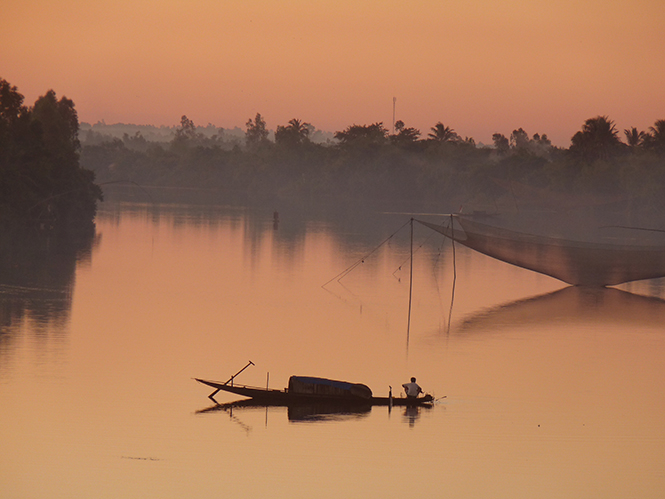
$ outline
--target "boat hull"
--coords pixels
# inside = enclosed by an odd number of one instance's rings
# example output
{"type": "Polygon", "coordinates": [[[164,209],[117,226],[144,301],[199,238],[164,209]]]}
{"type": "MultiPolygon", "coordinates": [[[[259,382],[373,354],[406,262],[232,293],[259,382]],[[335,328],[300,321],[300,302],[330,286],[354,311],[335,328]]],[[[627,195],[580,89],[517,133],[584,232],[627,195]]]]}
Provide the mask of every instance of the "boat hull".
{"type": "Polygon", "coordinates": [[[349,405],[406,406],[416,406],[432,404],[435,398],[428,394],[422,397],[414,398],[370,397],[368,398],[348,395],[348,396],[294,393],[287,390],[268,389],[239,385],[231,385],[219,382],[194,378],[199,382],[216,389],[216,391],[224,391],[249,398],[263,405],[282,405],[286,406],[298,404],[307,404],[321,402],[349,405]]]}

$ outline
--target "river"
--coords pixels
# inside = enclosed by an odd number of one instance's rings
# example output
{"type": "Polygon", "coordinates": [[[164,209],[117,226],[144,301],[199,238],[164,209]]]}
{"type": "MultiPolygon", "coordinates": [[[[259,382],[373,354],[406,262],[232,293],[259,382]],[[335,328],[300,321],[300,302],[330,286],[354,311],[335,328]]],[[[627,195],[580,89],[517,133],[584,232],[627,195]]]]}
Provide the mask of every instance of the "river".
{"type": "MultiPolygon", "coordinates": [[[[99,210],[95,237],[81,246],[3,250],[0,290],[0,495],[5,498],[334,498],[347,497],[562,498],[657,498],[665,491],[665,287],[661,279],[596,290],[568,287],[557,280],[490,259],[448,241],[416,224],[412,259],[408,215],[374,213],[346,225],[304,215],[238,207],[107,202],[99,210]],[[224,381],[252,360],[236,382],[283,389],[291,375],[319,376],[367,384],[376,395],[398,394],[411,376],[438,399],[432,408],[413,409],[378,407],[356,412],[318,414],[279,407],[220,409],[207,397],[211,390],[192,379],[196,377],[224,381]]],[[[215,398],[226,403],[237,398],[220,392],[215,398]]]]}

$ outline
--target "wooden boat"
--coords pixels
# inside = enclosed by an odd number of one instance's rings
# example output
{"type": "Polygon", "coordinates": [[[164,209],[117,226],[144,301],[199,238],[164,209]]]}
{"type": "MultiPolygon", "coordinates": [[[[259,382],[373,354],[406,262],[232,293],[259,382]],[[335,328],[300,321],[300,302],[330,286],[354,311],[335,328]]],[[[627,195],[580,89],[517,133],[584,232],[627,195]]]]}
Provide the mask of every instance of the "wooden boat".
{"type": "Polygon", "coordinates": [[[239,385],[195,378],[199,382],[216,389],[209,397],[217,403],[214,397],[219,391],[224,391],[252,399],[261,405],[283,405],[287,406],[299,404],[330,403],[352,406],[372,405],[395,406],[413,406],[428,405],[434,402],[434,397],[428,394],[417,398],[389,397],[375,397],[366,385],[322,378],[293,376],[289,380],[289,387],[282,390],[239,385]]]}

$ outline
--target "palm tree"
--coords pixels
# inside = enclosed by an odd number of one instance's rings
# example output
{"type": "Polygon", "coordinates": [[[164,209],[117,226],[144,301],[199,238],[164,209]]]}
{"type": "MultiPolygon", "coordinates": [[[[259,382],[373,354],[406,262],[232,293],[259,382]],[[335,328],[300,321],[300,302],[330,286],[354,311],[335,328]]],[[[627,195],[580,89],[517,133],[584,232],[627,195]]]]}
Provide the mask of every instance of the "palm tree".
{"type": "Polygon", "coordinates": [[[420,135],[420,131],[412,127],[406,127],[405,123],[401,120],[398,120],[394,125],[396,133],[389,137],[391,142],[392,143],[398,146],[407,147],[412,145],[416,143],[420,135]]]}
{"type": "Polygon", "coordinates": [[[309,140],[309,136],[313,128],[312,124],[294,118],[290,120],[286,126],[277,126],[275,134],[275,142],[279,144],[294,145],[299,145],[305,143],[309,140]]]}
{"type": "Polygon", "coordinates": [[[634,148],[641,146],[644,142],[646,134],[644,131],[640,131],[635,127],[631,127],[633,128],[623,130],[625,135],[628,145],[634,148]]]}
{"type": "Polygon", "coordinates": [[[653,126],[649,128],[650,132],[645,139],[649,146],[661,150],[665,150],[665,120],[660,119],[656,121],[653,126]]]}
{"type": "Polygon", "coordinates": [[[582,131],[578,132],[573,136],[570,151],[584,157],[589,160],[600,159],[608,159],[614,150],[621,144],[616,127],[613,121],[606,116],[598,116],[586,120],[582,128],[582,131]]]}
{"type": "Polygon", "coordinates": [[[301,120],[295,118],[290,120],[288,125],[286,128],[291,130],[295,134],[303,138],[307,138],[311,131],[312,125],[306,122],[302,122],[301,120]]]}
{"type": "Polygon", "coordinates": [[[435,126],[431,128],[431,133],[428,134],[428,138],[433,141],[440,142],[456,142],[460,140],[459,136],[451,127],[444,126],[442,122],[438,122],[435,126]]]}

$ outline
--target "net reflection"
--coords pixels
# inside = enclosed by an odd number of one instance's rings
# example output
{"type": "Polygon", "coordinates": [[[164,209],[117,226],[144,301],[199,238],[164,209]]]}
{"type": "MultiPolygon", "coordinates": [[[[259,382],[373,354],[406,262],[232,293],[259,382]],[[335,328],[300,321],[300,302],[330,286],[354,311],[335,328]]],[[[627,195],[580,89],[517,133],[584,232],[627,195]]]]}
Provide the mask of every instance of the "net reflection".
{"type": "Polygon", "coordinates": [[[450,332],[465,334],[475,332],[494,331],[498,329],[541,324],[620,324],[628,326],[661,327],[665,322],[665,299],[636,294],[614,288],[592,288],[571,286],[549,293],[507,303],[466,316],[450,332]]]}

